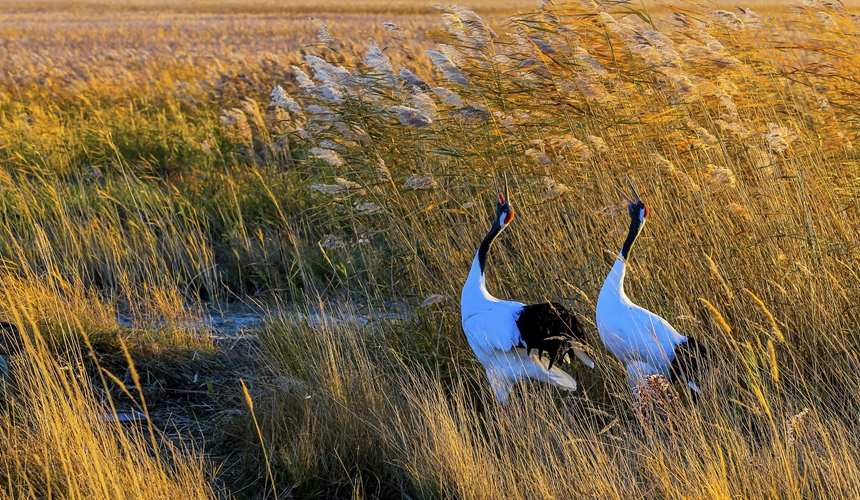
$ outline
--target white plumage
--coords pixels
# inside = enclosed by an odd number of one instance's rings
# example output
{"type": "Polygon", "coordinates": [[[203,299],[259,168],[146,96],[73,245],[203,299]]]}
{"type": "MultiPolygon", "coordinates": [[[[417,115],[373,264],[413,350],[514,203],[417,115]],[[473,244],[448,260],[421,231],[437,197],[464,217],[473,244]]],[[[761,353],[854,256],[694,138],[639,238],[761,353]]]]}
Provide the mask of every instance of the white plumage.
{"type": "Polygon", "coordinates": [[[489,248],[495,238],[513,219],[514,213],[503,195],[497,190],[496,216],[490,230],[482,242],[475,256],[461,295],[462,326],[469,344],[485,368],[488,379],[496,397],[504,408],[511,389],[520,379],[529,378],[552,384],[567,390],[576,390],[577,382],[553,363],[567,358],[571,351],[592,368],[594,364],[577,343],[585,335],[574,315],[555,302],[527,306],[519,302],[502,300],[492,296],[487,290],[484,271],[489,248]],[[540,359],[543,352],[549,353],[551,360],[547,363],[540,359]]]}
{"type": "Polygon", "coordinates": [[[625,364],[630,384],[633,389],[649,375],[660,374],[670,380],[680,377],[691,388],[700,393],[694,382],[686,377],[688,368],[696,368],[699,357],[704,355],[704,350],[692,339],[681,335],[663,318],[633,303],[624,292],[624,278],[629,251],[645,223],[649,210],[641,201],[631,183],[635,202],[622,193],[628,203],[631,223],[627,239],[600,291],[596,309],[596,321],[600,338],[606,348],[625,364]],[[683,352],[684,359],[676,358],[678,352],[683,352]],[[685,349],[679,349],[684,344],[685,349]]]}
{"type": "Polygon", "coordinates": [[[525,305],[514,301],[506,301],[495,298],[486,290],[485,279],[480,267],[477,254],[462,292],[461,299],[462,325],[469,344],[479,361],[484,365],[488,379],[497,399],[504,406],[513,385],[525,378],[529,378],[552,384],[565,389],[573,391],[577,389],[577,383],[572,377],[557,366],[548,369],[536,354],[528,355],[526,349],[517,346],[523,344],[516,322],[525,305]]]}
{"type": "Polygon", "coordinates": [[[626,365],[631,384],[635,385],[649,375],[658,374],[670,379],[670,368],[676,346],[688,339],[681,335],[663,318],[633,303],[627,296],[623,288],[623,281],[626,264],[620,254],[599,294],[596,311],[597,324],[599,335],[605,347],[626,365]]]}

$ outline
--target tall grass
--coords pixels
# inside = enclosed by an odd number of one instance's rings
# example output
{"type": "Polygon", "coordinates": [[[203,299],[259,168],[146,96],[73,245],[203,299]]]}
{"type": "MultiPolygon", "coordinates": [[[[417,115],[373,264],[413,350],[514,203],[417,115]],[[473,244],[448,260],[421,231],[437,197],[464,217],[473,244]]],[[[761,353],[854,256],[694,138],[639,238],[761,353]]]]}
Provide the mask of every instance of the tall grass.
{"type": "Polygon", "coordinates": [[[857,220],[856,19],[839,5],[815,2],[772,14],[663,6],[650,11],[625,4],[544,4],[493,29],[468,10],[444,7],[438,47],[409,20],[355,35],[327,20],[328,28],[304,19],[279,27],[257,17],[185,17],[152,30],[138,18],[76,12],[106,22],[103,32],[70,31],[65,52],[39,38],[51,25],[31,11],[16,38],[1,48],[22,69],[0,77],[0,279],[9,293],[0,314],[18,321],[33,339],[13,368],[21,373],[19,396],[2,416],[4,448],[0,477],[6,496],[139,496],[144,497],[211,496],[201,460],[153,442],[157,429],[129,432],[87,420],[106,405],[80,371],[80,343],[105,334],[112,349],[150,335],[163,346],[206,346],[208,341],[185,329],[187,315],[204,314],[200,304],[250,296],[276,305],[261,334],[266,375],[248,382],[247,435],[240,436],[249,496],[467,498],[857,497],[858,291],[857,220]],[[653,386],[649,401],[633,402],[621,368],[592,335],[598,370],[573,369],[581,390],[568,396],[534,384],[514,391],[510,420],[500,415],[460,330],[457,297],[478,243],[490,224],[491,176],[507,173],[517,217],[492,250],[489,288],[502,298],[563,301],[590,324],[598,291],[624,236],[626,223],[614,187],[631,174],[653,215],[636,247],[627,285],[630,297],[706,344],[713,356],[701,399],[653,386]],[[287,28],[301,31],[301,43],[277,49],[287,28]],[[138,48],[127,52],[115,35],[128,29],[138,48]],[[149,327],[129,334],[118,313],[149,327]],[[247,43],[242,50],[211,33],[223,31],[247,43]],[[216,27],[195,39],[199,25],[216,27]]]}
{"type": "MultiPolygon", "coordinates": [[[[261,335],[276,372],[296,378],[275,388],[260,415],[277,476],[297,497],[472,498],[724,498],[728,497],[765,498],[849,497],[857,494],[856,404],[841,396],[812,397],[814,386],[791,365],[797,358],[780,352],[780,375],[760,351],[745,344],[719,350],[712,359],[705,397],[693,402],[682,394],[679,402],[651,403],[634,413],[622,370],[610,368],[612,356],[600,354],[600,385],[615,397],[594,399],[590,390],[578,395],[560,395],[539,384],[523,386],[512,399],[509,418],[502,414],[485,384],[478,363],[462,351],[441,364],[456,364],[454,378],[441,378],[434,360],[404,355],[399,343],[422,321],[436,322],[424,315],[405,323],[382,319],[364,325],[354,321],[355,310],[324,308],[320,322],[274,321],[261,335]]],[[[454,334],[439,320],[443,332],[454,334]]]]}
{"type": "Polygon", "coordinates": [[[431,55],[438,75],[425,81],[395,66],[372,44],[363,62],[347,67],[325,61],[325,49],[296,69],[300,91],[276,99],[290,136],[308,156],[298,161],[310,196],[303,236],[317,241],[331,270],[332,284],[370,298],[399,297],[416,306],[430,295],[444,296],[439,317],[411,328],[379,321],[371,331],[340,325],[280,326],[263,336],[276,368],[309,384],[289,393],[268,424],[286,450],[281,470],[312,495],[369,487],[368,494],[496,498],[519,497],[839,497],[856,495],[855,406],[857,353],[857,184],[853,59],[857,19],[832,3],[797,7],[778,20],[767,20],[752,12],[667,8],[659,19],[642,10],[594,3],[545,5],[540,10],[511,20],[508,31],[497,36],[469,10],[443,8],[450,39],[431,55]],[[500,418],[484,387],[471,387],[476,372],[456,320],[457,296],[476,246],[490,222],[491,174],[508,173],[517,218],[492,255],[489,287],[500,296],[532,301],[560,298],[587,319],[626,228],[614,186],[630,173],[655,213],[636,250],[628,292],[636,301],[666,317],[683,332],[703,340],[713,354],[704,398],[694,403],[659,393],[635,412],[619,366],[604,352],[597,373],[575,373],[583,390],[562,400],[541,389],[518,398],[511,422],[500,418]],[[406,361],[400,353],[403,345],[420,346],[406,361]],[[436,342],[425,342],[426,332],[436,332],[436,342]]]}
{"type": "MultiPolygon", "coordinates": [[[[4,498],[64,498],[73,499],[96,498],[214,498],[209,465],[191,449],[179,449],[166,439],[160,439],[160,431],[140,422],[124,426],[113,419],[116,409],[113,400],[107,400],[95,389],[73,337],[65,336],[66,348],[60,358],[57,347],[52,345],[52,339],[38,329],[39,318],[24,300],[36,297],[37,291],[22,295],[26,288],[4,285],[4,301],[11,306],[14,320],[22,326],[16,354],[10,360],[12,379],[0,402],[0,495],[4,498]]],[[[42,301],[39,310],[45,315],[69,315],[62,324],[80,334],[89,342],[87,330],[96,335],[79,317],[90,319],[99,314],[83,314],[80,309],[42,301]]],[[[138,384],[126,390],[141,411],[148,412],[138,384]]],[[[99,374],[104,382],[106,372],[99,374]]]]}

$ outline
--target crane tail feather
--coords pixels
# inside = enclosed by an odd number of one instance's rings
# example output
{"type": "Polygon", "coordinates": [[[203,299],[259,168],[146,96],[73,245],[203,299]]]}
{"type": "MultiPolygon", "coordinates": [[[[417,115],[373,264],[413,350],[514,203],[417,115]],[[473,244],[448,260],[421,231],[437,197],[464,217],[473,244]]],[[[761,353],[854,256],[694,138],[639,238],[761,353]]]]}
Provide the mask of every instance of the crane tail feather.
{"type": "Polygon", "coordinates": [[[594,370],[595,363],[585,351],[578,349],[574,348],[575,355],[585,364],[590,368],[594,370]]]}
{"type": "Polygon", "coordinates": [[[558,367],[555,367],[547,372],[549,376],[548,382],[561,388],[571,391],[577,391],[577,383],[575,379],[558,367]]]}
{"type": "Polygon", "coordinates": [[[491,358],[487,360],[493,364],[492,368],[488,368],[488,377],[499,380],[504,379],[512,383],[524,378],[529,378],[554,385],[560,388],[572,391],[577,390],[577,381],[557,366],[547,368],[538,357],[527,355],[526,349],[514,348],[508,351],[494,350],[491,358]]]}

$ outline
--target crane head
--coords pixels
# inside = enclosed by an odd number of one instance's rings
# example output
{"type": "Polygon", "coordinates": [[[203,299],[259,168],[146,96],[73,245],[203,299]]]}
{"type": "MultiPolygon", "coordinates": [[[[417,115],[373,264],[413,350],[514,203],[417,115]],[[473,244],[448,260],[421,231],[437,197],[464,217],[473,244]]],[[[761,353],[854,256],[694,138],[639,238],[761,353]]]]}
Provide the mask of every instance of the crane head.
{"type": "Polygon", "coordinates": [[[628,208],[629,214],[632,219],[641,223],[644,223],[649,215],[649,209],[639,197],[628,175],[627,180],[633,195],[633,200],[622,191],[616,187],[616,188],[628,204],[628,208]]]}
{"type": "Polygon", "coordinates": [[[501,229],[504,229],[513,219],[515,215],[514,210],[509,206],[507,180],[505,175],[504,190],[504,194],[500,190],[494,179],[494,184],[497,193],[495,223],[498,224],[501,229]]]}

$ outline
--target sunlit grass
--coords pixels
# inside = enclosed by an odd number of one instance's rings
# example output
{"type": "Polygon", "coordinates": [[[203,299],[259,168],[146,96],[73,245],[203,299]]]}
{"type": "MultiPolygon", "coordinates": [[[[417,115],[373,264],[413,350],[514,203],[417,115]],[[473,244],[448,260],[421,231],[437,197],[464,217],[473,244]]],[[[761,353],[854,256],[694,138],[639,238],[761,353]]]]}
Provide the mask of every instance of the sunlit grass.
{"type": "MultiPolygon", "coordinates": [[[[357,469],[344,468],[338,478],[389,492],[408,479],[411,493],[485,498],[532,497],[788,497],[849,495],[854,483],[828,478],[828,455],[847,468],[840,477],[855,477],[855,464],[834,457],[853,455],[858,443],[828,438],[852,434],[856,360],[857,255],[853,252],[858,171],[853,146],[855,80],[847,58],[856,51],[855,19],[835,7],[795,9],[774,22],[753,13],[680,9],[648,25],[649,15],[614,13],[608,6],[563,4],[517,18],[498,39],[468,11],[448,10],[449,41],[430,54],[437,72],[424,83],[390,63],[371,44],[363,62],[342,68],[310,55],[297,72],[300,89],[282,104],[287,135],[309,154],[304,163],[315,236],[339,286],[398,296],[416,305],[432,294],[450,298],[431,306],[443,314],[423,327],[439,335],[408,362],[379,356],[394,337],[392,353],[402,352],[402,336],[354,331],[364,347],[352,346],[348,328],[314,327],[309,348],[279,344],[291,333],[266,336],[273,359],[311,357],[285,370],[310,383],[309,395],[329,394],[293,445],[326,429],[372,446],[380,454],[350,456],[357,469]],[[463,385],[474,365],[456,321],[457,295],[476,247],[490,223],[491,174],[508,173],[517,218],[491,257],[490,288],[499,296],[531,301],[562,298],[589,322],[598,291],[627,228],[613,187],[632,174],[654,214],[636,251],[628,293],[638,302],[666,317],[683,332],[704,340],[713,356],[706,395],[693,405],[685,397],[650,416],[635,412],[621,372],[611,357],[602,355],[597,373],[574,373],[584,389],[561,402],[525,394],[509,425],[491,404],[477,404],[488,392],[463,385]],[[365,477],[382,455],[396,463],[379,483],[365,477]],[[846,432],[825,433],[825,420],[846,432]],[[385,369],[385,378],[375,378],[373,366],[385,369]],[[344,410],[356,415],[343,423],[344,410]]],[[[315,470],[332,470],[324,454],[297,471],[293,460],[308,450],[294,447],[284,469],[294,478],[315,470]]],[[[317,440],[313,449],[343,450],[344,444],[317,440]]],[[[329,491],[342,491],[328,474],[329,491]]]]}
{"type": "MultiPolygon", "coordinates": [[[[171,448],[156,429],[96,425],[89,417],[112,404],[93,361],[105,350],[124,360],[141,350],[214,349],[188,319],[206,315],[205,306],[237,299],[259,302],[272,312],[259,334],[264,349],[258,372],[243,379],[248,391],[230,400],[245,412],[231,440],[241,457],[236,491],[245,496],[433,498],[852,498],[858,496],[858,263],[857,58],[857,19],[833,3],[758,12],[687,7],[547,3],[543,8],[490,26],[463,9],[417,16],[405,2],[389,17],[365,5],[321,4],[317,23],[294,5],[210,3],[199,13],[182,6],[159,18],[133,2],[77,5],[41,1],[5,20],[0,85],[0,280],[6,292],[0,319],[17,322],[31,341],[11,362],[16,386],[2,421],[0,463],[0,487],[8,497],[212,497],[215,483],[200,456],[171,448]],[[598,369],[572,368],[581,390],[566,395],[535,384],[515,390],[509,420],[500,414],[460,330],[458,296],[477,245],[489,226],[493,176],[507,175],[517,217],[490,257],[489,287],[497,296],[525,301],[557,300],[572,308],[593,333],[594,301],[627,229],[614,187],[630,174],[653,213],[634,252],[627,287],[632,298],[706,344],[712,355],[704,396],[693,402],[684,391],[635,406],[621,368],[592,335],[598,369]]],[[[130,369],[124,394],[144,409],[130,369]]],[[[476,5],[492,19],[509,5],[476,5]]]]}
{"type": "MultiPolygon", "coordinates": [[[[90,335],[97,338],[110,321],[97,304],[83,305],[74,290],[66,290],[68,303],[44,289],[38,291],[7,279],[4,283],[4,302],[9,319],[20,325],[21,334],[14,340],[18,348],[10,359],[11,382],[2,396],[0,413],[0,489],[4,498],[214,498],[208,464],[190,449],[180,449],[168,440],[160,438],[161,431],[145,424],[122,425],[112,419],[118,409],[112,400],[105,401],[91,385],[92,380],[83,361],[76,335],[92,349],[90,335]],[[41,329],[38,325],[68,329],[62,337],[41,329]],[[33,300],[40,300],[38,307],[34,307],[33,300]]],[[[123,390],[141,413],[148,414],[139,383],[123,390]]],[[[105,370],[97,373],[103,382],[109,377],[121,384],[118,378],[105,370]]]]}

